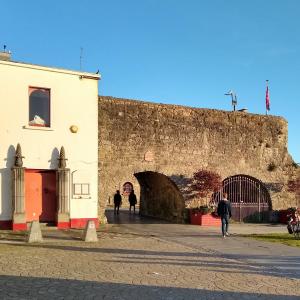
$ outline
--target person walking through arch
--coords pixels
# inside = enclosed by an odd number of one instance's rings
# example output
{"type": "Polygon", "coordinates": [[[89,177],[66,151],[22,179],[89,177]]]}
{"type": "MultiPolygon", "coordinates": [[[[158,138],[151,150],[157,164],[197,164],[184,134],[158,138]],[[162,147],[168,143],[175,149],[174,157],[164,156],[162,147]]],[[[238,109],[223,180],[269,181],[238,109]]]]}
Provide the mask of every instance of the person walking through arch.
{"type": "Polygon", "coordinates": [[[228,194],[225,192],[224,191],[222,200],[219,202],[217,210],[218,216],[222,217],[221,218],[222,228],[222,234],[223,238],[224,238],[229,235],[228,231],[229,227],[229,220],[231,217],[231,205],[228,199],[227,200],[228,194]]]}
{"type": "Polygon", "coordinates": [[[114,196],[114,214],[119,214],[119,210],[122,200],[122,196],[121,198],[120,192],[121,191],[117,190],[115,195],[114,196]]]}
{"type": "Polygon", "coordinates": [[[137,199],[135,193],[134,195],[134,190],[132,190],[129,195],[129,198],[128,198],[130,206],[129,211],[131,214],[131,209],[133,206],[133,211],[135,214],[135,206],[137,203],[137,199]]]}

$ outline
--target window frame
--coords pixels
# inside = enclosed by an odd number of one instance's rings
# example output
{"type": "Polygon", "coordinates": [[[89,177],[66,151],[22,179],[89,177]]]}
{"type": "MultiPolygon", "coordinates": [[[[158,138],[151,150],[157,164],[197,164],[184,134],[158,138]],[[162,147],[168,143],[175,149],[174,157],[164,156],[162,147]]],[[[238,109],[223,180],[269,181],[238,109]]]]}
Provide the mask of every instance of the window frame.
{"type": "Polygon", "coordinates": [[[34,86],[28,86],[28,126],[30,127],[45,128],[51,128],[51,88],[34,86]],[[43,90],[48,91],[49,95],[48,108],[49,116],[49,124],[42,125],[40,124],[29,124],[30,120],[30,97],[32,92],[34,92],[34,90],[43,90]]]}
{"type": "Polygon", "coordinates": [[[88,183],[73,183],[73,195],[76,196],[89,196],[90,194],[90,184],[88,183]],[[86,193],[83,192],[83,186],[85,186],[87,188],[88,192],[86,193]],[[80,187],[80,192],[79,194],[76,190],[76,187],[80,187]]]}

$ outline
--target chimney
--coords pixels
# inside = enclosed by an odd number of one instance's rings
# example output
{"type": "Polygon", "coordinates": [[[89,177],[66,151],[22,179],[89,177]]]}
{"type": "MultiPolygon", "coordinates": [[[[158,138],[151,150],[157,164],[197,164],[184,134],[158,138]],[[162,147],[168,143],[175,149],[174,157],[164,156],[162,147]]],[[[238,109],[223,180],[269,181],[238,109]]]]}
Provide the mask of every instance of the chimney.
{"type": "Polygon", "coordinates": [[[6,51],[6,45],[3,46],[3,51],[0,51],[0,60],[9,61],[11,60],[11,51],[6,51]]]}

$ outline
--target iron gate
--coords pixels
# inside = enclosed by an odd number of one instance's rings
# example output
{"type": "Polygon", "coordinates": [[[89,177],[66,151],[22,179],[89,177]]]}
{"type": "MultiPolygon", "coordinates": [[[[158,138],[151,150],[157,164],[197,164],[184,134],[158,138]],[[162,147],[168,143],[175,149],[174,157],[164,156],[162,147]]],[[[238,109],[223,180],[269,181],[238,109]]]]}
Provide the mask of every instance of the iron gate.
{"type": "Polygon", "coordinates": [[[232,208],[232,219],[238,221],[264,221],[267,217],[265,212],[271,210],[271,202],[270,195],[264,184],[260,181],[253,177],[245,175],[236,175],[227,178],[223,181],[223,185],[222,189],[218,192],[214,194],[212,201],[216,206],[221,199],[222,199],[224,191],[228,193],[228,199],[230,200],[232,208]]]}

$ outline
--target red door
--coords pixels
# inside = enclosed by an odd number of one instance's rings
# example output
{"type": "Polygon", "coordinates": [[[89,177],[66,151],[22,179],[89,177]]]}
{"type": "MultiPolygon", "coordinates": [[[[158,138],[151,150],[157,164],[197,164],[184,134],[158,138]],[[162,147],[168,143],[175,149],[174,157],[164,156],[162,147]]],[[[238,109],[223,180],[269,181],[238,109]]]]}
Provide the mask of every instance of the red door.
{"type": "Polygon", "coordinates": [[[31,170],[26,170],[25,175],[25,201],[26,223],[34,220],[38,220],[41,222],[54,222],[56,219],[56,176],[55,171],[31,170]]]}
{"type": "Polygon", "coordinates": [[[26,170],[25,173],[25,204],[26,222],[29,222],[34,220],[38,220],[42,210],[42,194],[41,190],[42,184],[42,179],[41,175],[39,171],[31,170],[26,170]]]}

